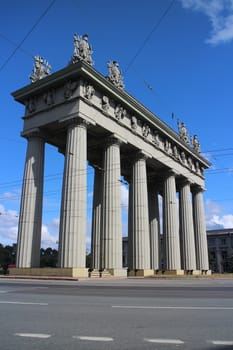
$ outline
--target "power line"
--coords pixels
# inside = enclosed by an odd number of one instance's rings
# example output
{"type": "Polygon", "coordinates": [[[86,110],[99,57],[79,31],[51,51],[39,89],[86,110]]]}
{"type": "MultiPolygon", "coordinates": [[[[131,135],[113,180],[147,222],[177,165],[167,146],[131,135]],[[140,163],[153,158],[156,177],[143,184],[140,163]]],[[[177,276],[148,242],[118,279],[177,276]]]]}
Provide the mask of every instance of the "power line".
{"type": "Polygon", "coordinates": [[[20,42],[13,51],[10,55],[1,66],[0,68],[0,72],[2,71],[11,59],[21,47],[22,45],[30,35],[40,22],[45,16],[56,1],[57,0],[52,0],[48,7],[45,10],[39,17],[32,27],[31,28],[20,42]]]}
{"type": "Polygon", "coordinates": [[[144,48],[147,42],[148,42],[152,35],[159,26],[164,18],[165,18],[168,13],[173,5],[175,1],[176,0],[172,0],[157,22],[155,24],[152,29],[149,33],[144,40],[142,44],[134,56],[129,63],[124,71],[124,75],[126,73],[133,64],[136,59],[142,51],[144,48]]]}
{"type": "MultiPolygon", "coordinates": [[[[13,41],[6,36],[4,34],[0,33],[0,37],[1,37],[12,45],[16,47],[19,45],[13,41]]],[[[28,56],[33,57],[33,54],[30,53],[21,48],[18,48],[19,50],[28,56]]]]}

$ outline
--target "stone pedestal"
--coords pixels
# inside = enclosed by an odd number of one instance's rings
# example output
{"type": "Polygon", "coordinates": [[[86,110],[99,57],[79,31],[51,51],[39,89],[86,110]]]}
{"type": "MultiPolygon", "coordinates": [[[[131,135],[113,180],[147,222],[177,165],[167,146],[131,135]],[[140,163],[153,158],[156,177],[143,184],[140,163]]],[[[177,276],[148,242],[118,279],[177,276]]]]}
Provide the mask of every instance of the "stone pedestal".
{"type": "Polygon", "coordinates": [[[20,277],[26,276],[45,278],[84,278],[88,277],[88,269],[86,268],[51,268],[47,267],[49,268],[11,268],[9,271],[11,276],[15,276],[20,277]]]}
{"type": "Polygon", "coordinates": [[[128,276],[131,277],[146,277],[153,276],[154,274],[154,270],[152,269],[140,269],[136,270],[129,270],[128,272],[128,276]]]}
{"type": "Polygon", "coordinates": [[[86,123],[81,119],[77,118],[70,121],[68,125],[67,132],[66,150],[63,183],[62,201],[60,227],[59,242],[59,266],[62,268],[85,268],[86,262],[86,172],[87,150],[87,136],[86,123]]]}
{"type": "Polygon", "coordinates": [[[175,269],[173,270],[166,270],[161,273],[164,275],[175,275],[180,276],[184,275],[184,270],[180,269],[176,270],[175,269]]]}
{"type": "Polygon", "coordinates": [[[27,151],[24,174],[21,202],[17,248],[17,253],[16,266],[19,268],[23,268],[40,267],[40,250],[41,238],[42,216],[43,183],[44,169],[44,141],[38,136],[37,132],[28,135],[28,142],[27,151]]]}

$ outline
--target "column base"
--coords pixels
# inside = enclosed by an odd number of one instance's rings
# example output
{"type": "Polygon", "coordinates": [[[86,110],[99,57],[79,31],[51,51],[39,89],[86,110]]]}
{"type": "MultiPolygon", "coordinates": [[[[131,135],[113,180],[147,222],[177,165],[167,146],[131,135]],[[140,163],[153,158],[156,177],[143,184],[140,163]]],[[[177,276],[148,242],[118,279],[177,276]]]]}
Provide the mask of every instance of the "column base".
{"type": "Polygon", "coordinates": [[[77,278],[88,277],[88,269],[86,268],[51,268],[47,267],[49,268],[13,268],[9,269],[9,274],[13,276],[18,276],[45,277],[62,277],[77,278]]]}
{"type": "Polygon", "coordinates": [[[184,270],[184,274],[187,275],[201,275],[201,271],[199,270],[184,270]]]}
{"type": "Polygon", "coordinates": [[[110,276],[119,277],[127,277],[127,269],[122,269],[124,268],[117,269],[113,268],[111,269],[107,269],[107,271],[112,275],[110,276]]]}
{"type": "Polygon", "coordinates": [[[210,270],[201,270],[201,275],[211,275],[212,273],[212,271],[210,270]]]}
{"type": "Polygon", "coordinates": [[[180,270],[166,270],[162,271],[162,274],[165,275],[184,275],[184,270],[178,269],[180,270]]]}
{"type": "Polygon", "coordinates": [[[128,276],[131,277],[142,277],[153,276],[154,274],[154,270],[152,269],[137,269],[133,270],[129,270],[128,272],[128,276]]]}

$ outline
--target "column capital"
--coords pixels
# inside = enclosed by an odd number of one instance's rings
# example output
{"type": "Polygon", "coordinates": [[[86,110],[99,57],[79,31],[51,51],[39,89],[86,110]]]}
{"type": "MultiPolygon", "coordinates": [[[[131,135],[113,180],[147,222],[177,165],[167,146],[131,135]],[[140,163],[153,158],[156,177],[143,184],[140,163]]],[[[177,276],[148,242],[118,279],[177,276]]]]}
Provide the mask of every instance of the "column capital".
{"type": "Polygon", "coordinates": [[[105,140],[106,144],[107,145],[111,145],[116,144],[120,146],[123,144],[126,144],[128,141],[124,138],[123,138],[119,135],[115,133],[110,134],[112,135],[107,136],[105,140]]]}
{"type": "Polygon", "coordinates": [[[173,176],[175,177],[177,174],[176,173],[173,169],[169,169],[164,173],[164,177],[165,179],[170,177],[173,176]]]}
{"type": "Polygon", "coordinates": [[[206,188],[205,190],[205,187],[197,184],[194,184],[192,187],[192,193],[194,193],[194,194],[202,192],[202,193],[205,192],[206,188]]]}
{"type": "Polygon", "coordinates": [[[141,150],[140,150],[136,152],[133,158],[135,160],[141,160],[139,159],[144,160],[148,160],[146,159],[151,158],[151,155],[141,150]]]}
{"type": "Polygon", "coordinates": [[[23,137],[27,139],[31,138],[36,137],[43,139],[45,138],[43,132],[38,128],[34,128],[32,129],[31,129],[27,131],[22,132],[21,135],[23,137]]]}
{"type": "Polygon", "coordinates": [[[80,126],[86,128],[88,127],[89,123],[88,121],[83,118],[79,116],[73,116],[71,117],[65,118],[59,121],[59,123],[63,123],[65,127],[70,128],[68,127],[80,126]]]}
{"type": "Polygon", "coordinates": [[[180,179],[177,184],[177,188],[179,191],[186,186],[191,186],[192,182],[188,179],[186,178],[182,178],[184,179],[180,179]]]}
{"type": "Polygon", "coordinates": [[[106,147],[113,145],[117,145],[119,146],[124,142],[115,135],[113,134],[109,136],[105,139],[105,147],[106,147]]]}

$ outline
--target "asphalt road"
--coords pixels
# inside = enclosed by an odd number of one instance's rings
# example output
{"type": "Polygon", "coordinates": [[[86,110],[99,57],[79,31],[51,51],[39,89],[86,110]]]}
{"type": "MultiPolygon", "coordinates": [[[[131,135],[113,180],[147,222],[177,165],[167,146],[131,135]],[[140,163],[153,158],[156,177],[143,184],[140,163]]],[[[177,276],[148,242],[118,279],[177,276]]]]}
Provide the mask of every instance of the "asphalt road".
{"type": "Polygon", "coordinates": [[[106,280],[56,281],[44,281],[0,279],[0,350],[32,350],[46,349],[57,350],[128,349],[140,350],[149,349],[233,349],[233,279],[158,279],[150,280],[138,279],[106,280]]]}

